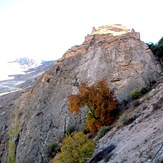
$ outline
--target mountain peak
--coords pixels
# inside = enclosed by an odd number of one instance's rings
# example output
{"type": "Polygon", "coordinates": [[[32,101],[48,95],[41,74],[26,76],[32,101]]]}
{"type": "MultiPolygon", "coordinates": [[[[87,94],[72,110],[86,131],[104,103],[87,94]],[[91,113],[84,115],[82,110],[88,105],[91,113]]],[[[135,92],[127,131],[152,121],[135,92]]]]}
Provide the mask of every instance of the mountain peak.
{"type": "Polygon", "coordinates": [[[110,25],[106,25],[99,27],[95,28],[95,27],[92,28],[92,32],[91,34],[87,34],[87,36],[85,36],[85,39],[82,45],[76,45],[72,47],[64,54],[63,58],[71,57],[77,55],[77,54],[86,52],[88,48],[89,48],[93,45],[101,46],[101,42],[104,46],[104,44],[107,46],[111,46],[113,45],[109,43],[112,42],[114,42],[116,45],[121,40],[132,38],[139,40],[140,40],[140,33],[135,31],[133,28],[130,29],[120,24],[114,24],[110,25]]]}

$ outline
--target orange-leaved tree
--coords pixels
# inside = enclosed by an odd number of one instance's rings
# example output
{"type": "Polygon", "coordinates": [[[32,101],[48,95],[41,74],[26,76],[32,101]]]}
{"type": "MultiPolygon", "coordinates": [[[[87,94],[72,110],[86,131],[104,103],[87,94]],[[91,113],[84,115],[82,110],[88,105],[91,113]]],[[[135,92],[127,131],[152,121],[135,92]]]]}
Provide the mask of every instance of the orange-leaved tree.
{"type": "Polygon", "coordinates": [[[97,132],[100,128],[101,126],[105,126],[110,124],[112,121],[113,115],[113,111],[115,111],[117,104],[117,102],[113,94],[113,90],[112,92],[108,87],[106,80],[101,80],[96,83],[90,86],[89,86],[85,83],[81,83],[79,87],[79,93],[74,95],[73,94],[69,95],[68,96],[69,108],[71,113],[75,112],[78,113],[82,107],[87,106],[89,110],[87,114],[87,120],[86,125],[88,130],[93,133],[97,132]]]}

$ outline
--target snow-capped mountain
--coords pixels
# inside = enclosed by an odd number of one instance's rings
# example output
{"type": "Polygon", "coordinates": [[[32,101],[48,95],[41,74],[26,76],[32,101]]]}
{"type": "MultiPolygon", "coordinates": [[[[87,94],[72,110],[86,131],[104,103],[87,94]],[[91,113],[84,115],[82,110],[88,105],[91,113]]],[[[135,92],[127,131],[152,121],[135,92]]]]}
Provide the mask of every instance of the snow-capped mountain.
{"type": "Polygon", "coordinates": [[[24,87],[31,86],[43,72],[49,69],[54,63],[54,61],[43,61],[31,59],[30,59],[26,57],[24,58],[18,58],[12,61],[0,61],[0,93],[2,93],[16,90],[19,88],[24,87]]]}
{"type": "Polygon", "coordinates": [[[41,65],[41,61],[39,61],[25,57],[26,58],[18,58],[12,61],[1,61],[0,68],[0,81],[5,80],[12,79],[14,78],[13,75],[18,74],[25,74],[25,71],[29,70],[30,68],[34,68],[40,65],[41,65]]]}

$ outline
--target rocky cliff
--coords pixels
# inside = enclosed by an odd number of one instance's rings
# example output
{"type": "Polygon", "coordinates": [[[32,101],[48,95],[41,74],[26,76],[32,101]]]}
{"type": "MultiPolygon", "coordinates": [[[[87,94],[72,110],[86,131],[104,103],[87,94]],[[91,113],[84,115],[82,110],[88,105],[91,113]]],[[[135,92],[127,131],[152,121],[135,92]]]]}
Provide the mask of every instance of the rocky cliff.
{"type": "Polygon", "coordinates": [[[97,146],[95,151],[94,156],[88,163],[123,163],[121,162],[130,163],[162,163],[163,161],[163,102],[163,75],[149,92],[139,99],[131,102],[126,108],[125,106],[124,113],[120,116],[126,115],[132,119],[132,122],[129,124],[124,126],[118,121],[114,124],[109,132],[102,138],[96,142],[97,146]]]}
{"type": "Polygon", "coordinates": [[[24,94],[16,107],[14,111],[17,115],[18,127],[18,134],[16,134],[16,159],[18,163],[42,163],[50,161],[46,152],[48,144],[53,141],[60,142],[62,139],[68,127],[75,125],[80,128],[82,124],[83,113],[77,116],[73,115],[70,115],[68,108],[67,99],[68,94],[77,93],[79,84],[83,81],[88,82],[88,84],[92,84],[99,80],[104,78],[107,79],[110,88],[113,89],[120,104],[131,100],[130,93],[133,90],[148,86],[157,81],[161,74],[162,70],[160,64],[155,59],[152,53],[144,42],[140,41],[140,35],[132,29],[128,29],[121,25],[110,25],[97,28],[93,28],[92,34],[86,36],[82,45],[73,47],[67,51],[61,59],[57,61],[51,69],[42,75],[32,89],[24,94]]]}

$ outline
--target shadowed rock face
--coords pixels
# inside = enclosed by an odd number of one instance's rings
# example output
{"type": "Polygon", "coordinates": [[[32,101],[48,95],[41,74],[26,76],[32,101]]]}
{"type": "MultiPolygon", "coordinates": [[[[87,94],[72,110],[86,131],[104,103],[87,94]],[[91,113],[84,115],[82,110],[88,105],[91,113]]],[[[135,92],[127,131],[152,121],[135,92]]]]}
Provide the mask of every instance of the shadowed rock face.
{"type": "Polygon", "coordinates": [[[134,30],[130,30],[119,25],[116,25],[111,28],[107,26],[100,27],[100,32],[94,30],[91,35],[88,35],[82,45],[73,47],[67,51],[61,59],[57,61],[51,69],[42,75],[33,88],[25,95],[24,100],[20,100],[19,110],[21,113],[19,121],[19,139],[16,151],[17,163],[22,162],[26,163],[30,162],[34,163],[49,162],[46,151],[47,144],[53,141],[57,142],[61,141],[68,126],[74,125],[80,128],[82,123],[85,112],[82,112],[79,116],[70,115],[68,110],[67,99],[68,94],[75,93],[79,90],[77,88],[81,81],[85,81],[92,84],[101,79],[106,78],[111,88],[114,89],[117,98],[120,102],[130,99],[130,92],[135,89],[148,85],[159,77],[161,72],[161,68],[158,62],[154,58],[152,53],[145,44],[139,40],[139,33],[134,32],[134,30]]]}
{"type": "Polygon", "coordinates": [[[24,90],[20,91],[19,91],[11,93],[1,96],[0,97],[0,162],[5,162],[5,159],[4,159],[6,155],[5,155],[7,152],[7,145],[9,137],[8,131],[9,133],[9,128],[10,124],[13,122],[13,117],[10,117],[13,115],[13,111],[15,106],[14,106],[17,102],[18,98],[26,91],[24,90]]]}

